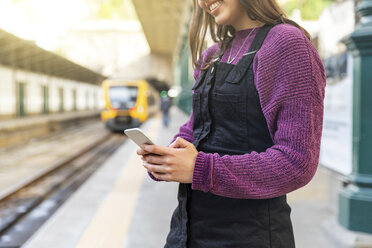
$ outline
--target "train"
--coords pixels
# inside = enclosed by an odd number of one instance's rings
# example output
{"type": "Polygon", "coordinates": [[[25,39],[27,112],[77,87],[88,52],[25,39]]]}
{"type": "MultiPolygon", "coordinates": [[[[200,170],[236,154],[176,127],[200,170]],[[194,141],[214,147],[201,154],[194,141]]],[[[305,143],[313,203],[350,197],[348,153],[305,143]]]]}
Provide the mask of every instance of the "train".
{"type": "Polygon", "coordinates": [[[114,132],[123,130],[132,127],[137,127],[146,121],[150,117],[159,111],[160,101],[160,94],[145,80],[124,81],[122,80],[105,80],[102,84],[104,103],[104,108],[101,113],[101,120],[109,130],[114,132]]]}

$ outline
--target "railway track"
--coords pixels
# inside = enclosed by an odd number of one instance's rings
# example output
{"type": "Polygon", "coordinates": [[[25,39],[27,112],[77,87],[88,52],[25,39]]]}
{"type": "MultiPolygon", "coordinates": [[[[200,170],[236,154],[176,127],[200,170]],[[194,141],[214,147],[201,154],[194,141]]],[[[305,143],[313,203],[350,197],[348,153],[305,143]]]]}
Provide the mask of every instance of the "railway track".
{"type": "Polygon", "coordinates": [[[125,140],[125,136],[121,135],[110,134],[97,142],[75,153],[68,159],[61,161],[54,165],[49,169],[30,179],[26,180],[4,194],[0,196],[0,248],[21,247],[32,235],[58,208],[70,196],[84,183],[125,140]]]}

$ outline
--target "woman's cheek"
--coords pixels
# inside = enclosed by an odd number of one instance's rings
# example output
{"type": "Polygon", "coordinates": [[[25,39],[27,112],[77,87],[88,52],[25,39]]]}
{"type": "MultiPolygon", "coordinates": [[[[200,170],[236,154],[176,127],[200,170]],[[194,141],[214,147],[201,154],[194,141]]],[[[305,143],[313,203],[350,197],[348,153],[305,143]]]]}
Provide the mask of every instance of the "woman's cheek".
{"type": "Polygon", "coordinates": [[[206,7],[205,2],[206,1],[198,0],[198,4],[200,8],[201,8],[205,11],[206,11],[206,7]]]}

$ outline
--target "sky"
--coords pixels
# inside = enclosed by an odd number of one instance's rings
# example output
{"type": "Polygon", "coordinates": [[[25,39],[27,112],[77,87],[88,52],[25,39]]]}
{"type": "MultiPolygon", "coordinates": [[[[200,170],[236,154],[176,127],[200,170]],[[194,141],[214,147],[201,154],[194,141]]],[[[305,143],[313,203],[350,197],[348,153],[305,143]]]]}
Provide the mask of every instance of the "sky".
{"type": "MultiPolygon", "coordinates": [[[[93,13],[98,13],[99,4],[111,4],[116,0],[0,0],[0,28],[22,38],[35,41],[37,45],[51,51],[57,51],[59,47],[59,41],[66,33],[70,27],[75,26],[84,21],[90,19],[98,19],[93,13]]],[[[126,10],[130,4],[130,0],[122,0],[126,10]]],[[[289,0],[277,0],[281,5],[289,0]]]]}
{"type": "Polygon", "coordinates": [[[55,53],[84,66],[105,74],[111,74],[107,71],[115,71],[119,65],[122,67],[132,62],[142,56],[150,52],[145,36],[141,32],[141,27],[136,17],[134,9],[129,0],[0,0],[0,28],[21,38],[34,41],[38,46],[55,53]],[[107,31],[102,37],[98,37],[105,32],[102,31],[107,31]],[[97,32],[88,32],[93,30],[97,32]]]}
{"type": "Polygon", "coordinates": [[[30,40],[35,40],[36,44],[48,50],[54,50],[58,49],[58,39],[64,35],[70,26],[88,18],[91,8],[84,0],[0,0],[0,28],[22,38],[30,40]]]}

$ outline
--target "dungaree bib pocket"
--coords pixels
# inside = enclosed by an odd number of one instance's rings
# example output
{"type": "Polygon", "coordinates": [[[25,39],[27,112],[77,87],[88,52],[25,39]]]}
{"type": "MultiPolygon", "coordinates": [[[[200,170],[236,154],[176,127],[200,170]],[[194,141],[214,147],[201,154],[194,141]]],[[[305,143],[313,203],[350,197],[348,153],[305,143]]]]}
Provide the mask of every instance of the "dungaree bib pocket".
{"type": "Polygon", "coordinates": [[[229,94],[213,93],[213,118],[220,120],[220,124],[216,127],[212,127],[213,132],[213,139],[212,143],[217,144],[221,144],[231,146],[242,145],[246,143],[247,132],[246,125],[246,120],[247,116],[246,109],[246,103],[247,95],[243,94],[229,94]]]}

